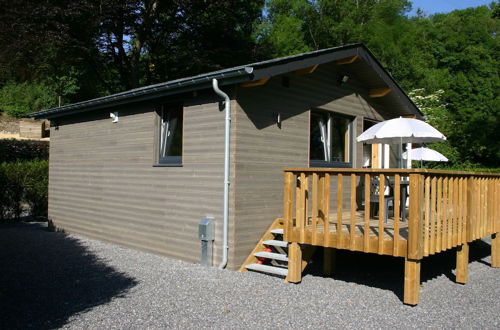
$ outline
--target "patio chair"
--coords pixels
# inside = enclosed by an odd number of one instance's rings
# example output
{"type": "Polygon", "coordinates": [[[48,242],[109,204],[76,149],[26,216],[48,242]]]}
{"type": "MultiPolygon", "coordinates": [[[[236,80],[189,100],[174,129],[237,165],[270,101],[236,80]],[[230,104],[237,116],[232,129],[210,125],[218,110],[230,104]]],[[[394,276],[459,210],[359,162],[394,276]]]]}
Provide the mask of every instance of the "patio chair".
{"type": "MultiPolygon", "coordinates": [[[[370,184],[370,217],[372,217],[378,212],[380,205],[379,206],[380,188],[380,180],[378,176],[376,176],[371,179],[370,184]]],[[[389,179],[386,176],[385,181],[384,193],[383,191],[384,197],[384,222],[387,222],[388,219],[389,203],[390,201],[394,207],[394,198],[392,186],[389,179]]]]}

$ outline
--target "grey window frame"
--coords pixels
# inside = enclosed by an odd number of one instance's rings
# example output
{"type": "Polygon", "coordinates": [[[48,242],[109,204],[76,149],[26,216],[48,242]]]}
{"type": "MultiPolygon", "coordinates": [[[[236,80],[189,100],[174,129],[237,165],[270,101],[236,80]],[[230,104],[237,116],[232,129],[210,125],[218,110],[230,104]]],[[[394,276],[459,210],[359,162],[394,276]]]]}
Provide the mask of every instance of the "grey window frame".
{"type": "MultiPolygon", "coordinates": [[[[347,168],[353,168],[354,136],[354,129],[355,117],[331,111],[319,109],[311,109],[310,111],[309,134],[310,142],[311,144],[311,128],[312,118],[315,113],[323,115],[328,115],[329,119],[329,123],[324,127],[325,131],[325,135],[327,135],[329,141],[331,138],[331,117],[340,117],[349,120],[348,129],[348,147],[349,161],[346,162],[326,160],[315,160],[311,159],[311,154],[309,154],[309,167],[324,167],[347,168]]],[[[332,147],[331,142],[327,141],[323,142],[329,147],[329,151],[324,149],[325,153],[325,158],[331,158],[332,147]]],[[[310,144],[309,145],[309,151],[310,149],[310,144]]]]}
{"type": "MultiPolygon", "coordinates": [[[[182,166],[183,151],[184,135],[183,137],[184,125],[184,109],[183,104],[179,103],[169,103],[159,107],[157,111],[158,117],[158,133],[156,153],[157,157],[157,166],[182,166]],[[179,111],[181,120],[180,121],[181,143],[180,147],[181,151],[181,156],[163,156],[167,151],[162,151],[163,147],[167,148],[168,146],[164,143],[168,143],[165,139],[165,134],[171,130],[167,127],[171,124],[171,119],[170,117],[174,111],[179,111]]],[[[177,128],[177,126],[174,126],[174,132],[177,128]]],[[[179,125],[178,121],[175,125],[179,125]]]]}

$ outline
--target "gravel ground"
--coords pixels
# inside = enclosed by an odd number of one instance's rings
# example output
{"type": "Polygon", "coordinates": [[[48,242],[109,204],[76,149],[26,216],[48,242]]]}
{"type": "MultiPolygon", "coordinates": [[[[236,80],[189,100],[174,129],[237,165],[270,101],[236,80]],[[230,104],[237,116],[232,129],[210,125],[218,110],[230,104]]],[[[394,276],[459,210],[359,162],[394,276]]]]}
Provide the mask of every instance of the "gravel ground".
{"type": "Polygon", "coordinates": [[[284,283],[281,279],[250,272],[244,273],[202,267],[77,236],[48,232],[44,224],[0,225],[0,329],[27,328],[46,329],[51,328],[92,329],[111,328],[150,329],[161,328],[211,329],[258,328],[338,328],[347,329],[370,328],[433,328],[500,329],[500,269],[490,268],[490,244],[488,240],[475,242],[471,247],[471,263],[469,267],[469,282],[466,286],[454,283],[454,251],[425,259],[422,265],[421,303],[415,307],[402,305],[403,259],[342,251],[338,253],[337,269],[334,278],[322,277],[318,271],[321,267],[320,262],[314,262],[299,285],[284,283]]]}

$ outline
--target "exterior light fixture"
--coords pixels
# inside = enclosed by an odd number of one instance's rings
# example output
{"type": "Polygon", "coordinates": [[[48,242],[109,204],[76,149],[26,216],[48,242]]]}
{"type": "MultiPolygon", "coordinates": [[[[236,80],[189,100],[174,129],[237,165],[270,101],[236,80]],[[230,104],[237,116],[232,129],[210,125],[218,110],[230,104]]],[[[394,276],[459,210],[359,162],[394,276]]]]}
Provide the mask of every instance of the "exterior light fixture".
{"type": "Polygon", "coordinates": [[[110,116],[112,119],[112,123],[117,123],[119,120],[119,113],[117,112],[112,112],[111,114],[110,112],[110,116]]]}
{"type": "Polygon", "coordinates": [[[339,77],[337,82],[339,86],[341,86],[345,84],[349,80],[349,76],[348,76],[344,74],[340,76],[339,77]]]}

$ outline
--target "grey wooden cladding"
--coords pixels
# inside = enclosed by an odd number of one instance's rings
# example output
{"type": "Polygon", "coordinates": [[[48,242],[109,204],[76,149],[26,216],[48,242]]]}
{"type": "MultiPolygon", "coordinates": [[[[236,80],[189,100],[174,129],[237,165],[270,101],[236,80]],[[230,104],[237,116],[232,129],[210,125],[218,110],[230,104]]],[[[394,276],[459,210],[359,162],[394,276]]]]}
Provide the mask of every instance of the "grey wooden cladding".
{"type": "MultiPolygon", "coordinates": [[[[209,215],[216,218],[215,265],[220,259],[222,232],[224,132],[224,112],[220,110],[219,100],[210,90],[184,99],[183,152],[182,167],[155,167],[158,121],[155,106],[162,103],[140,103],[63,118],[51,130],[49,205],[49,216],[57,226],[72,232],[192,262],[199,262],[200,245],[197,234],[199,220],[209,215]],[[119,111],[119,123],[112,123],[108,113],[119,111]]],[[[283,167],[309,167],[309,121],[311,109],[319,109],[348,115],[353,118],[353,137],[362,133],[363,118],[383,120],[381,113],[367,97],[356,77],[352,77],[352,85],[340,87],[337,83],[337,65],[321,65],[313,74],[299,75],[290,74],[290,87],[281,86],[281,77],[273,77],[263,86],[236,89],[232,102],[231,179],[228,269],[237,269],[272,221],[282,215],[283,167]],[[278,112],[282,120],[281,127],[276,123],[278,112]]],[[[361,167],[363,144],[355,143],[352,157],[354,167],[361,167]]],[[[350,179],[344,178],[343,210],[349,207],[350,179]]],[[[336,211],[337,195],[331,194],[331,211],[336,211]]],[[[226,86],[222,90],[232,91],[232,87],[226,86]]],[[[336,185],[336,178],[332,178],[331,186],[336,185]]]]}
{"type": "Polygon", "coordinates": [[[53,128],[51,134],[49,206],[49,217],[60,227],[68,231],[192,262],[199,262],[198,221],[205,216],[215,216],[217,223],[216,259],[219,254],[221,240],[223,171],[223,116],[214,100],[204,100],[198,104],[185,104],[184,148],[183,167],[153,167],[155,157],[156,115],[153,104],[111,109],[120,113],[119,123],[114,123],[101,113],[89,114],[83,119],[61,121],[57,130],[53,128]]]}
{"type": "MultiPolygon", "coordinates": [[[[286,167],[309,167],[309,121],[310,109],[321,109],[348,115],[354,118],[353,129],[353,137],[361,134],[363,118],[383,120],[379,112],[366,101],[367,97],[359,89],[339,87],[336,81],[337,66],[333,64],[320,66],[313,74],[299,75],[290,75],[290,88],[282,86],[280,77],[273,78],[265,85],[248,88],[239,88],[237,92],[237,105],[234,123],[236,131],[235,173],[235,239],[236,245],[233,251],[236,264],[243,261],[272,221],[276,218],[282,216],[282,207],[283,173],[280,169],[286,167]],[[279,113],[283,121],[280,129],[276,123],[276,114],[279,113]]],[[[353,153],[354,167],[361,167],[362,155],[362,143],[355,143],[353,153]]],[[[349,209],[350,181],[346,177],[344,184],[343,208],[349,209]]],[[[331,194],[332,211],[337,209],[337,194],[331,194]]],[[[337,178],[332,178],[332,185],[337,185],[337,178]]]]}

